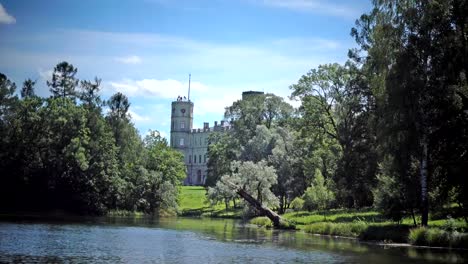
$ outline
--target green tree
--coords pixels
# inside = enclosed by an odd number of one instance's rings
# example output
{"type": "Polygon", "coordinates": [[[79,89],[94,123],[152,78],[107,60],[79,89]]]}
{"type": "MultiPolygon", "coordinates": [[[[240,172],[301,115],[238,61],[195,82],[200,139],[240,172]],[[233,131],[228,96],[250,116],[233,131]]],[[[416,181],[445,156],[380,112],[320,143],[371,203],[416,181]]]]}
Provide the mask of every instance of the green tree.
{"type": "Polygon", "coordinates": [[[31,97],[35,96],[34,86],[36,83],[36,81],[32,81],[31,79],[28,79],[23,82],[23,86],[21,90],[21,96],[22,98],[31,97]]]}
{"type": "Polygon", "coordinates": [[[96,77],[95,76],[94,83],[90,81],[86,80],[83,80],[80,82],[81,86],[81,90],[79,94],[79,99],[85,104],[89,107],[101,107],[102,103],[103,103],[99,95],[101,81],[102,80],[96,77]]]}
{"type": "Polygon", "coordinates": [[[315,172],[313,183],[307,189],[303,196],[304,202],[304,207],[308,210],[318,209],[319,210],[324,210],[328,208],[334,200],[335,196],[330,186],[330,182],[326,182],[324,178],[319,169],[318,168],[315,172]]]}
{"type": "MultiPolygon", "coordinates": [[[[466,14],[467,6],[466,1],[375,1],[373,11],[369,14],[363,15],[352,33],[366,55],[361,58],[365,70],[370,78],[370,91],[374,94],[380,122],[381,131],[378,135],[382,150],[393,157],[392,166],[398,173],[400,189],[409,189],[408,184],[413,184],[419,194],[415,201],[408,201],[404,208],[410,208],[416,202],[422,215],[422,225],[428,225],[429,195],[437,185],[438,192],[445,196],[450,189],[466,190],[466,184],[460,182],[460,169],[467,167],[464,154],[465,147],[457,148],[454,155],[452,147],[466,141],[466,129],[462,127],[466,122],[466,115],[462,113],[466,107],[466,94],[467,50],[466,39],[467,25],[466,14]],[[446,157],[455,158],[449,167],[446,157]]],[[[458,198],[466,201],[466,196],[462,195],[458,198]]],[[[355,52],[353,57],[358,58],[359,54],[355,52]]]]}
{"type": "Polygon", "coordinates": [[[231,177],[226,177],[227,180],[241,187],[261,203],[270,207],[278,207],[278,198],[272,193],[271,188],[273,185],[277,183],[277,177],[274,167],[268,166],[266,161],[261,161],[257,163],[249,161],[244,162],[233,161],[231,170],[232,172],[231,177]]]}
{"type": "Polygon", "coordinates": [[[47,85],[50,87],[50,91],[54,97],[69,98],[73,99],[77,96],[75,90],[78,85],[79,81],[75,76],[77,72],[77,68],[65,61],[57,64],[54,68],[51,81],[47,81],[47,85]]]}

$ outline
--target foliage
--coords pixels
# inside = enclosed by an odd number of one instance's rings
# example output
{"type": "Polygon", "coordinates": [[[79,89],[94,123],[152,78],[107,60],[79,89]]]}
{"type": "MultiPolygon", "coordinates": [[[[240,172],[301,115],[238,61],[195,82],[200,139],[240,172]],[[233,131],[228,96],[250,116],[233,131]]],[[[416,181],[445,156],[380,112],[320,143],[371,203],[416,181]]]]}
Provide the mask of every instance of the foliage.
{"type": "Polygon", "coordinates": [[[438,246],[458,248],[468,248],[468,234],[455,232],[445,231],[441,229],[437,228],[418,227],[418,228],[411,229],[409,234],[408,239],[411,244],[423,246],[438,246]]]}
{"type": "Polygon", "coordinates": [[[304,200],[302,198],[298,197],[294,198],[290,205],[291,209],[292,207],[294,211],[299,211],[303,209],[304,205],[304,200]]]}
{"type": "MultiPolygon", "coordinates": [[[[253,197],[265,206],[274,207],[278,206],[278,199],[271,191],[271,186],[277,183],[277,176],[273,167],[268,166],[264,160],[257,163],[249,161],[244,162],[234,161],[231,165],[231,174],[223,175],[214,188],[209,188],[208,193],[208,197],[213,204],[223,201],[228,205],[230,200],[234,200],[237,195],[231,184],[233,184],[242,188],[253,197]]],[[[244,203],[245,207],[250,205],[244,203]]]]}
{"type": "Polygon", "coordinates": [[[47,85],[50,87],[50,91],[55,98],[61,97],[62,98],[68,98],[73,99],[76,97],[76,93],[75,89],[78,85],[79,81],[75,76],[77,72],[77,68],[67,62],[63,61],[63,62],[57,64],[54,68],[51,81],[47,81],[47,85]]]}
{"type": "Polygon", "coordinates": [[[81,89],[77,92],[79,80],[75,76],[78,70],[66,62],[61,62],[54,69],[52,80],[47,82],[54,96],[46,99],[35,96],[33,87],[35,83],[29,79],[24,82],[20,100],[14,94],[17,86],[4,75],[0,74],[0,196],[0,209],[13,211],[22,210],[47,211],[52,210],[62,210],[75,213],[92,214],[104,214],[108,212],[136,212],[155,213],[174,210],[177,206],[178,187],[185,175],[185,167],[180,153],[169,148],[166,141],[155,131],[151,131],[144,142],[133,125],[127,117],[128,99],[122,94],[112,97],[111,113],[105,118],[102,112],[102,102],[99,95],[100,80],[96,78],[94,83],[87,81],[81,81],[81,89]]]}
{"type": "Polygon", "coordinates": [[[311,186],[307,188],[307,189],[303,196],[304,202],[304,208],[308,210],[318,209],[321,210],[327,209],[335,198],[334,193],[330,190],[329,183],[326,183],[324,178],[319,169],[317,169],[315,173],[314,180],[311,186]]]}

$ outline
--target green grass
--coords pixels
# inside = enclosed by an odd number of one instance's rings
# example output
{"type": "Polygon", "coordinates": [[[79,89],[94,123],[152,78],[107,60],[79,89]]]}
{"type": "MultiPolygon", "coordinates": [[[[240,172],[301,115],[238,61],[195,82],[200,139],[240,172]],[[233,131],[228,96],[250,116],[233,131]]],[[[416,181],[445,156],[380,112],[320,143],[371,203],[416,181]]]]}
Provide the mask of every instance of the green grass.
{"type": "Polygon", "coordinates": [[[184,216],[203,216],[221,218],[241,218],[241,209],[233,209],[233,203],[230,204],[230,208],[226,211],[225,205],[220,203],[213,206],[210,204],[206,197],[206,189],[201,186],[181,186],[179,196],[179,215],[184,216]]]}
{"type": "Polygon", "coordinates": [[[180,188],[179,203],[179,208],[180,210],[184,210],[188,209],[193,210],[205,208],[208,204],[208,202],[206,199],[206,191],[204,187],[200,186],[181,186],[180,188]]]}
{"type": "MultiPolygon", "coordinates": [[[[468,248],[468,234],[462,232],[468,231],[468,226],[464,220],[460,218],[456,219],[431,219],[428,224],[431,228],[414,228],[413,219],[409,217],[403,219],[399,225],[385,218],[378,212],[371,209],[356,210],[350,209],[335,209],[323,211],[303,211],[287,213],[281,216],[288,221],[287,223],[291,229],[300,229],[309,233],[358,238],[362,240],[368,240],[400,243],[404,243],[408,242],[415,245],[438,246],[468,248]]],[[[206,191],[203,187],[195,186],[180,186],[179,207],[180,215],[187,216],[205,216],[223,218],[241,218],[241,209],[233,209],[231,204],[230,210],[225,210],[225,204],[210,205],[206,198],[206,191]]],[[[250,220],[251,224],[257,225],[262,227],[271,228],[273,223],[266,217],[257,217],[250,220]]]]}
{"type": "Polygon", "coordinates": [[[439,228],[432,228],[420,227],[418,228],[411,229],[409,234],[408,239],[411,244],[425,246],[447,246],[455,248],[468,248],[468,234],[464,233],[460,233],[456,231],[452,232],[446,231],[439,228]]]}
{"type": "Polygon", "coordinates": [[[249,222],[252,224],[256,225],[260,227],[271,228],[273,227],[273,223],[271,221],[268,217],[262,216],[263,217],[258,217],[252,218],[249,222]]]}
{"type": "Polygon", "coordinates": [[[375,240],[379,241],[405,243],[407,242],[417,245],[424,245],[454,247],[462,247],[467,248],[468,235],[463,233],[468,230],[467,225],[463,219],[440,219],[430,220],[428,224],[431,228],[423,234],[419,229],[411,229],[414,227],[412,218],[405,218],[398,224],[382,217],[380,213],[371,209],[360,210],[340,209],[325,211],[303,211],[284,214],[283,217],[295,223],[297,228],[309,233],[338,236],[352,237],[364,240],[375,240]]]}

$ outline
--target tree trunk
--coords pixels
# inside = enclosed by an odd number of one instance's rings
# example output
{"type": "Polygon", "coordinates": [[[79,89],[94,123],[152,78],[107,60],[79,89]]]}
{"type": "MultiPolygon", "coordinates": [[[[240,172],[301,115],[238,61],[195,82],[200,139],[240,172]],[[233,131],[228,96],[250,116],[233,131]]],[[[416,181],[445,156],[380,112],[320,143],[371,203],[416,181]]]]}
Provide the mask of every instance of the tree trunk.
{"type": "Polygon", "coordinates": [[[416,221],[413,207],[411,207],[411,213],[413,221],[415,228],[417,226],[417,222],[416,221]]]}
{"type": "Polygon", "coordinates": [[[428,153],[426,136],[424,134],[422,141],[422,152],[420,168],[420,173],[421,195],[421,215],[422,213],[421,221],[421,225],[423,226],[427,226],[428,222],[428,191],[427,186],[428,172],[427,167],[428,153]]]}
{"type": "Polygon", "coordinates": [[[274,227],[280,227],[280,221],[281,217],[270,209],[266,207],[262,206],[262,205],[259,201],[254,198],[244,190],[240,188],[235,191],[250,204],[263,215],[267,216],[273,223],[274,227]]]}
{"type": "Polygon", "coordinates": [[[243,198],[245,200],[263,215],[267,216],[273,223],[274,227],[276,228],[280,228],[280,220],[282,220],[282,218],[277,214],[270,209],[266,207],[262,206],[261,202],[260,202],[254,198],[243,189],[238,187],[234,184],[230,182],[226,181],[229,185],[235,188],[237,194],[243,198]]]}

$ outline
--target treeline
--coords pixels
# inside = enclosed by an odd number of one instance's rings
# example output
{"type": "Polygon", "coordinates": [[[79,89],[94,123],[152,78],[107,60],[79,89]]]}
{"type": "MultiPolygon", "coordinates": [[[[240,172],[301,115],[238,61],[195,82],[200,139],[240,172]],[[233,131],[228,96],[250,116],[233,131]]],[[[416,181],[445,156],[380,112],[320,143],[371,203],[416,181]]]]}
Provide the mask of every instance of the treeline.
{"type": "Polygon", "coordinates": [[[292,99],[300,100],[301,105],[296,113],[282,98],[269,94],[239,100],[226,109],[225,118],[233,122],[234,129],[229,133],[213,134],[209,151],[209,171],[207,181],[212,202],[229,201],[235,198],[226,181],[233,182],[246,189],[260,201],[283,212],[288,208],[297,207],[311,210],[341,207],[348,208],[376,207],[389,217],[398,220],[405,216],[413,216],[415,225],[420,214],[420,224],[427,225],[429,212],[450,214],[454,217],[468,216],[468,194],[467,182],[468,160],[468,2],[459,0],[435,1],[374,1],[371,13],[361,15],[351,33],[360,48],[349,50],[349,59],[344,65],[336,64],[322,65],[301,77],[297,83],[290,86],[292,99]]]}
{"type": "Polygon", "coordinates": [[[157,213],[161,210],[174,210],[177,206],[178,187],[185,176],[185,169],[182,155],[169,147],[166,140],[156,131],[150,131],[143,141],[131,121],[128,112],[130,104],[127,97],[120,93],[116,93],[107,101],[102,100],[99,94],[101,80],[97,78],[92,81],[76,79],[77,68],[66,62],[61,62],[55,66],[51,81],[47,81],[52,97],[42,98],[35,94],[35,82],[29,79],[24,82],[18,98],[16,85],[0,72],[0,211],[53,211],[58,210],[75,213],[94,214],[103,214],[112,210],[121,210],[157,213]]]}

